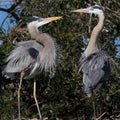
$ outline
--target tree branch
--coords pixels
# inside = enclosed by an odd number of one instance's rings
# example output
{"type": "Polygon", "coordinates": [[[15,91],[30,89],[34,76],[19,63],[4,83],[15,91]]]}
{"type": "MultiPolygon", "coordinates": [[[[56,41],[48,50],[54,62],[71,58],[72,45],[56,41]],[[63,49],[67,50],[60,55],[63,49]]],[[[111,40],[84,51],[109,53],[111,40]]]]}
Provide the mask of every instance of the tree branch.
{"type": "Polygon", "coordinates": [[[3,8],[0,8],[0,11],[3,11],[8,13],[12,15],[16,20],[17,21],[21,20],[20,19],[20,18],[14,11],[17,6],[22,2],[22,0],[18,0],[18,1],[14,3],[11,7],[7,9],[3,8]]]}

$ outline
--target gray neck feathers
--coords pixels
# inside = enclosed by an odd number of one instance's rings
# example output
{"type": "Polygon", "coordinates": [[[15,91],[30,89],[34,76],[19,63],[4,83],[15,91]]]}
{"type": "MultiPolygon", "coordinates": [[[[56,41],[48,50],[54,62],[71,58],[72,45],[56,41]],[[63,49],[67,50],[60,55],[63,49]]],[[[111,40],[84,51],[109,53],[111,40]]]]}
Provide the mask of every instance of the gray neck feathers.
{"type": "Polygon", "coordinates": [[[53,70],[56,64],[57,52],[57,45],[56,43],[51,36],[46,33],[42,33],[37,29],[39,28],[34,27],[36,26],[31,24],[31,26],[28,26],[29,34],[30,32],[31,37],[43,44],[44,48],[43,46],[43,49],[39,51],[40,61],[40,69],[42,70],[49,71],[47,70],[53,71],[52,68],[53,70]]]}
{"type": "Polygon", "coordinates": [[[100,14],[98,15],[99,19],[98,24],[95,26],[91,34],[91,36],[87,47],[85,51],[85,54],[88,55],[98,51],[98,46],[97,41],[98,43],[97,39],[101,30],[102,30],[104,23],[104,14],[100,14]]]}

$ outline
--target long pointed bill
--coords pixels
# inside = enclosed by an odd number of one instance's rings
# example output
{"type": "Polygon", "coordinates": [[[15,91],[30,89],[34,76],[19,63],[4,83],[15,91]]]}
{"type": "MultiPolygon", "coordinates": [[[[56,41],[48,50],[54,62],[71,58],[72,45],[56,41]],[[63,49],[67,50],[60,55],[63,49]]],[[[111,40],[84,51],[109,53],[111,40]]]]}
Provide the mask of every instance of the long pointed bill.
{"type": "Polygon", "coordinates": [[[52,17],[46,18],[42,21],[47,22],[49,22],[47,23],[58,20],[62,18],[62,16],[58,16],[56,17],[52,17]]]}
{"type": "Polygon", "coordinates": [[[81,9],[73,10],[70,12],[75,12],[84,13],[88,13],[89,12],[89,8],[84,8],[86,9],[81,9]]]}
{"type": "Polygon", "coordinates": [[[62,16],[59,16],[55,17],[43,18],[42,22],[41,19],[39,23],[37,23],[37,27],[39,27],[48,23],[54,21],[58,20],[62,18],[62,16]]]}

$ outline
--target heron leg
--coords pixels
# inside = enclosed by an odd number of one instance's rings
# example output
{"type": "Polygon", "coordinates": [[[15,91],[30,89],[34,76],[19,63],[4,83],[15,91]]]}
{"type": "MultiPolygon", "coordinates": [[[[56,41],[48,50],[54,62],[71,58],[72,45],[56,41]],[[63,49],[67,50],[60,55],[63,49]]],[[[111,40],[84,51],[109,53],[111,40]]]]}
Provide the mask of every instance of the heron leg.
{"type": "Polygon", "coordinates": [[[34,80],[34,89],[33,94],[34,98],[37,108],[39,116],[39,119],[42,120],[41,112],[40,111],[37,99],[36,94],[36,80],[34,80]]]}
{"type": "Polygon", "coordinates": [[[96,111],[95,106],[95,102],[93,100],[93,104],[94,116],[94,120],[96,120],[96,111]]]}
{"type": "Polygon", "coordinates": [[[93,108],[94,116],[94,120],[96,120],[96,111],[95,104],[94,93],[93,94],[92,100],[93,104],[93,108]]]}
{"type": "Polygon", "coordinates": [[[23,79],[25,73],[24,72],[23,70],[20,75],[20,82],[18,90],[18,120],[21,120],[20,113],[20,92],[22,83],[22,79],[23,79]]]}

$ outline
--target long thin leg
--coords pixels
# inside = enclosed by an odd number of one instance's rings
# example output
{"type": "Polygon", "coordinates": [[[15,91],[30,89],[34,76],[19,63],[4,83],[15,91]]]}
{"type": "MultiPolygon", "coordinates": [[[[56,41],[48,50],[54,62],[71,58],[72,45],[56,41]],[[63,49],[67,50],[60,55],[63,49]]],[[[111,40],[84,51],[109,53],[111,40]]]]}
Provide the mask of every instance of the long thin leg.
{"type": "Polygon", "coordinates": [[[20,113],[20,89],[21,91],[22,80],[24,76],[24,71],[22,71],[20,75],[20,82],[18,90],[18,120],[21,120],[20,113]]]}
{"type": "Polygon", "coordinates": [[[93,100],[93,106],[94,116],[94,120],[96,120],[96,111],[95,106],[95,102],[93,100]]]}
{"type": "Polygon", "coordinates": [[[96,114],[95,103],[94,94],[92,98],[93,106],[94,116],[94,120],[96,120],[96,114]]]}
{"type": "Polygon", "coordinates": [[[33,93],[34,99],[36,103],[37,108],[40,120],[42,120],[41,112],[40,111],[37,99],[36,94],[36,80],[34,80],[34,89],[33,93]]]}

